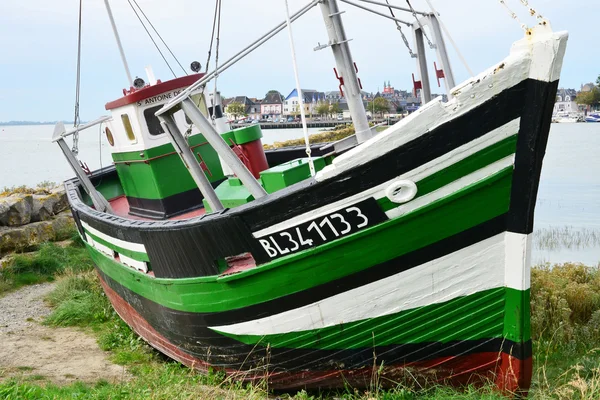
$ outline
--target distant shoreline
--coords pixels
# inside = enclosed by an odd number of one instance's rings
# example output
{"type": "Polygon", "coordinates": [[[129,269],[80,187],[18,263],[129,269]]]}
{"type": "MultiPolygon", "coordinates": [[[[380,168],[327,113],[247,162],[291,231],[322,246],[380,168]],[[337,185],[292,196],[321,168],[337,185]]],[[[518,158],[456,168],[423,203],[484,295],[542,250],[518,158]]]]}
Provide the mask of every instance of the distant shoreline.
{"type": "MultiPolygon", "coordinates": [[[[43,125],[55,125],[55,124],[60,121],[46,121],[42,122],[38,121],[10,121],[6,122],[0,122],[0,126],[22,126],[43,125]]],[[[71,124],[74,122],[70,121],[62,121],[63,123],[67,124],[71,124]]]]}

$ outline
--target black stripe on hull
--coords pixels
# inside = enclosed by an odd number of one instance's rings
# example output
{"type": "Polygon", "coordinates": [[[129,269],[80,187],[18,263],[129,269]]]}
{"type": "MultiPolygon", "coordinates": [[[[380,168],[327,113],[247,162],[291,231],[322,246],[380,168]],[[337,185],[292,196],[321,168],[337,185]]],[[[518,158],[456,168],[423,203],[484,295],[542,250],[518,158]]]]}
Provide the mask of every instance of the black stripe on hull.
{"type": "Polygon", "coordinates": [[[521,360],[531,357],[531,341],[519,343],[502,338],[456,341],[444,343],[434,342],[369,347],[358,349],[325,350],[319,349],[266,348],[268,344],[260,345],[247,345],[230,338],[220,335],[203,325],[196,325],[200,320],[190,320],[188,313],[171,310],[140,296],[126,288],[99,271],[100,275],[107,285],[129,304],[159,333],[185,353],[204,361],[216,367],[228,368],[242,371],[264,367],[273,372],[309,370],[329,370],[341,368],[348,369],[356,369],[372,365],[374,350],[377,355],[378,362],[382,362],[386,365],[407,363],[460,355],[462,356],[484,352],[503,352],[521,360]],[[179,328],[183,329],[177,333],[172,330],[179,328]]]}
{"type": "Polygon", "coordinates": [[[525,104],[518,137],[511,195],[510,211],[508,218],[508,230],[517,233],[528,234],[533,231],[534,214],[543,160],[545,153],[551,125],[552,114],[559,82],[543,85],[535,85],[526,93],[525,104]]]}
{"type": "Polygon", "coordinates": [[[235,209],[209,215],[193,220],[156,223],[129,221],[97,213],[85,206],[74,205],[80,212],[81,218],[97,229],[111,236],[145,245],[156,276],[166,278],[182,278],[204,276],[216,270],[218,261],[230,256],[251,252],[258,265],[272,260],[252,234],[256,230],[264,228],[363,191],[437,158],[519,117],[523,120],[536,118],[537,124],[521,123],[530,139],[519,139],[517,176],[518,184],[512,188],[511,219],[511,231],[526,232],[530,229],[537,190],[537,183],[541,170],[541,159],[547,137],[544,111],[541,116],[534,106],[526,106],[526,101],[535,104],[547,104],[557,84],[531,80],[526,80],[500,93],[487,102],[396,149],[384,155],[323,182],[318,182],[310,179],[235,209]],[[525,152],[532,140],[537,143],[537,148],[525,152]]]}

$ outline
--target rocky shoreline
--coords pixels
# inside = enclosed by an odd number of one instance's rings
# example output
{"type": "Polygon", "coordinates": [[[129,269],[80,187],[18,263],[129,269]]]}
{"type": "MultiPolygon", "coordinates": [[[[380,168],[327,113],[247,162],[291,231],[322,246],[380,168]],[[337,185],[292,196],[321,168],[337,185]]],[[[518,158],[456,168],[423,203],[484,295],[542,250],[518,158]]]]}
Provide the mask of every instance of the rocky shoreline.
{"type": "Polygon", "coordinates": [[[70,212],[64,188],[60,188],[33,190],[29,193],[7,193],[0,196],[0,259],[9,253],[32,250],[41,244],[47,242],[65,240],[71,236],[74,226],[74,222],[70,212]]]}

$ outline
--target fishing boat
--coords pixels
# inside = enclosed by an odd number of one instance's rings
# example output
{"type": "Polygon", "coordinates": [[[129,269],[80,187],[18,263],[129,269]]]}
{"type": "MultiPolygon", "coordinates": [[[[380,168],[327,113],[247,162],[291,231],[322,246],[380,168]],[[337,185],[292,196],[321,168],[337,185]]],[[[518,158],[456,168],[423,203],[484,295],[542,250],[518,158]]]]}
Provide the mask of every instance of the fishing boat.
{"type": "Polygon", "coordinates": [[[585,122],[600,122],[600,113],[589,113],[585,118],[585,122]]]}
{"type": "Polygon", "coordinates": [[[356,134],[339,142],[291,149],[264,152],[259,124],[230,131],[222,110],[219,91],[206,89],[207,83],[237,61],[237,56],[202,74],[197,63],[192,64],[195,73],[161,82],[149,71],[147,83],[138,78],[116,99],[105,104],[109,115],[68,130],[58,123],[53,136],[77,176],[65,182],[70,206],[80,234],[94,262],[105,292],[119,316],[155,349],[198,371],[219,370],[236,379],[254,382],[264,380],[274,389],[367,387],[376,379],[385,387],[408,381],[461,384],[493,381],[505,394],[526,394],[532,376],[532,347],[530,327],[530,253],[536,197],[568,33],[552,31],[548,21],[540,17],[511,48],[506,58],[457,85],[447,55],[439,14],[370,0],[359,5],[383,5],[391,12],[384,17],[412,28],[419,79],[414,84],[424,103],[417,111],[378,134],[370,129],[360,93],[360,84],[336,0],[312,1],[239,54],[246,55],[314,7],[320,8],[328,37],[327,45],[335,55],[337,79],[349,106],[356,134]],[[104,128],[115,165],[95,171],[85,171],[65,139],[100,123],[104,128]],[[445,81],[448,100],[432,98],[424,44],[437,50],[436,79],[445,81]],[[415,22],[404,22],[391,11],[413,14],[415,22]]]}

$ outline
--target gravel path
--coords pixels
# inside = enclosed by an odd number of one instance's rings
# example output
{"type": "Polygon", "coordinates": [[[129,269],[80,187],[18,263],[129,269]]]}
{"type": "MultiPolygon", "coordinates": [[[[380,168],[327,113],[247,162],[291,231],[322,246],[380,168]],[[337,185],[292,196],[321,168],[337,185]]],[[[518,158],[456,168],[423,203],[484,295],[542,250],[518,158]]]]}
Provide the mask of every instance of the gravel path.
{"type": "Polygon", "coordinates": [[[123,367],[112,364],[108,359],[106,353],[99,349],[94,337],[74,328],[52,328],[40,324],[51,311],[42,299],[55,288],[55,282],[25,287],[0,298],[0,380],[10,377],[19,377],[41,381],[48,381],[58,384],[67,384],[75,381],[94,382],[102,379],[112,382],[126,380],[128,376],[123,367]]]}
{"type": "Polygon", "coordinates": [[[0,335],[21,333],[25,330],[39,325],[36,321],[42,321],[44,317],[50,314],[51,309],[43,303],[43,298],[55,288],[56,283],[46,283],[37,285],[27,286],[17,291],[10,293],[3,297],[0,297],[0,335]]]}

